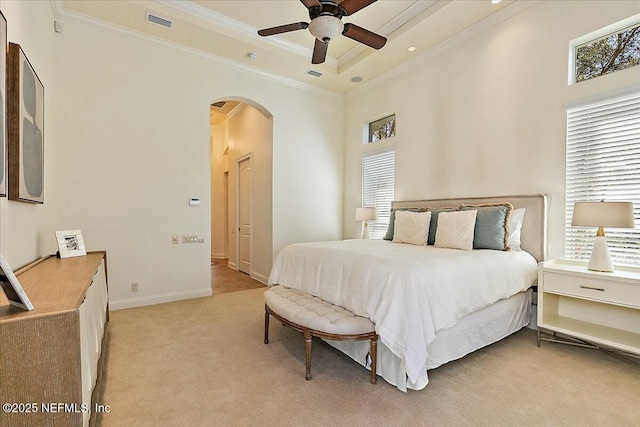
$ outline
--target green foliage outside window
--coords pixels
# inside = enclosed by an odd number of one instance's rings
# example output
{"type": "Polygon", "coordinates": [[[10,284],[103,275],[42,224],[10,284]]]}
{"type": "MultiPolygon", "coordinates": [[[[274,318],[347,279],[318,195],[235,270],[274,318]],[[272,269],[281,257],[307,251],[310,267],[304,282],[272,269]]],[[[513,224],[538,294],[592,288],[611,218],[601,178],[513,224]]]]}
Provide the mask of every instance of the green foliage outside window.
{"type": "Polygon", "coordinates": [[[396,125],[395,114],[376,121],[369,124],[369,142],[373,142],[390,137],[395,136],[396,129],[396,125]]]}
{"type": "Polygon", "coordinates": [[[576,82],[587,80],[592,78],[635,66],[640,63],[640,24],[639,24],[601,38],[576,47],[576,82]]]}

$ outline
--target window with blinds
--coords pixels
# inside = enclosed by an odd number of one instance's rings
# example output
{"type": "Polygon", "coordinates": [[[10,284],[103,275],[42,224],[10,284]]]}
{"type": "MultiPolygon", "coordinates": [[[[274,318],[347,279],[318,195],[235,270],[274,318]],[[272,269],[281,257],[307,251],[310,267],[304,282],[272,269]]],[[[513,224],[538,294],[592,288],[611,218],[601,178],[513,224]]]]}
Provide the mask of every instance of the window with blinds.
{"type": "Polygon", "coordinates": [[[595,228],[572,227],[571,223],[575,201],[631,201],[634,205],[635,229],[604,229],[614,264],[640,267],[640,203],[640,92],[633,94],[567,110],[567,133],[565,235],[565,258],[585,261],[589,260],[596,232],[595,228]]]}
{"type": "Polygon", "coordinates": [[[369,223],[369,229],[370,237],[374,239],[382,239],[388,228],[391,206],[395,193],[395,150],[384,150],[386,151],[372,153],[363,155],[362,160],[362,207],[376,207],[378,219],[369,223]]]}

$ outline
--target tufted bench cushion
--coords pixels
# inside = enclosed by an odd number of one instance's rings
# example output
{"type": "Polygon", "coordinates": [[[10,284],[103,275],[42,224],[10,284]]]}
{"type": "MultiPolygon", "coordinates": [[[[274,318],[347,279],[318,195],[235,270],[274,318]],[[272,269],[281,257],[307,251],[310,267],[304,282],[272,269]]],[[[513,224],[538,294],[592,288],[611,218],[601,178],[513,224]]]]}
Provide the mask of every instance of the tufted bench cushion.
{"type": "Polygon", "coordinates": [[[270,288],[264,295],[264,300],[271,310],[277,314],[296,324],[327,333],[347,335],[370,333],[375,330],[374,324],[370,319],[354,315],[351,311],[295,289],[288,288],[278,285],[270,288]]]}
{"type": "Polygon", "coordinates": [[[374,323],[368,318],[357,316],[350,311],[340,306],[332,304],[319,298],[306,293],[279,285],[270,287],[264,294],[265,308],[265,345],[268,341],[269,315],[273,315],[285,325],[304,333],[305,337],[305,355],[307,367],[306,379],[311,379],[310,367],[311,361],[311,336],[337,340],[371,340],[371,382],[376,383],[376,360],[377,336],[374,323]]]}

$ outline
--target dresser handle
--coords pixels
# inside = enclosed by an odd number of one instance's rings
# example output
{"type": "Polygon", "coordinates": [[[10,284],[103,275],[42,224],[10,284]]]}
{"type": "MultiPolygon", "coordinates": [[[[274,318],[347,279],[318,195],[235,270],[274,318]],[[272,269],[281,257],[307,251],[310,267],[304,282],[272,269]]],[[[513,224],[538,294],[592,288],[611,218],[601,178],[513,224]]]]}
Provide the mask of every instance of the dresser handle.
{"type": "Polygon", "coordinates": [[[587,286],[581,285],[580,288],[582,289],[586,289],[600,291],[604,292],[606,290],[603,288],[599,288],[587,286]]]}

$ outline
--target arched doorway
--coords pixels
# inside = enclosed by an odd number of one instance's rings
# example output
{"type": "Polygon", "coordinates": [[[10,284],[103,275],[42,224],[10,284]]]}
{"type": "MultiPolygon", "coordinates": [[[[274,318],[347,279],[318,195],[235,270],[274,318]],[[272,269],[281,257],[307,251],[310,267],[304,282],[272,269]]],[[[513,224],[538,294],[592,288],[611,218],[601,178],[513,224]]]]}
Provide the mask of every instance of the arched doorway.
{"type": "Polygon", "coordinates": [[[272,115],[262,106],[248,99],[233,97],[226,97],[213,101],[210,108],[211,133],[211,260],[227,259],[229,268],[244,271],[254,279],[263,283],[267,282],[272,263],[272,160],[273,130],[272,115]],[[246,161],[250,160],[250,168],[246,161]]]}

